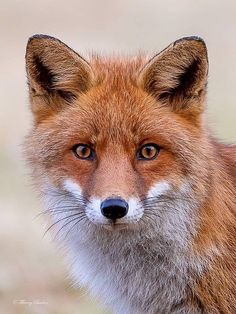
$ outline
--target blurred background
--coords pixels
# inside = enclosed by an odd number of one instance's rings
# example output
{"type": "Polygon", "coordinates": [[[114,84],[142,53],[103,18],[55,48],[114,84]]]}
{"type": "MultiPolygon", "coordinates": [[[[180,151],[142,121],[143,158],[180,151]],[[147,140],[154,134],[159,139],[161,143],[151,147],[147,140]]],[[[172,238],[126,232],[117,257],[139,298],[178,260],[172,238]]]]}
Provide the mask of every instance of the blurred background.
{"type": "Polygon", "coordinates": [[[212,130],[219,139],[228,142],[236,141],[236,96],[235,92],[236,76],[236,0],[216,0],[99,0],[70,0],[66,1],[54,0],[29,1],[25,0],[8,0],[0,3],[0,120],[0,209],[1,213],[0,224],[0,313],[19,314],[38,313],[67,314],[82,313],[101,314],[109,313],[95,301],[90,299],[84,290],[77,290],[71,287],[67,269],[62,255],[48,236],[43,237],[45,226],[43,220],[35,217],[42,209],[32,188],[28,172],[23,160],[21,144],[31,125],[31,117],[28,104],[24,57],[28,37],[36,33],[49,34],[59,38],[83,55],[92,50],[107,54],[111,52],[131,54],[141,50],[156,53],[173,41],[183,36],[196,35],[203,37],[208,45],[210,64],[208,103],[207,117],[212,130]]]}

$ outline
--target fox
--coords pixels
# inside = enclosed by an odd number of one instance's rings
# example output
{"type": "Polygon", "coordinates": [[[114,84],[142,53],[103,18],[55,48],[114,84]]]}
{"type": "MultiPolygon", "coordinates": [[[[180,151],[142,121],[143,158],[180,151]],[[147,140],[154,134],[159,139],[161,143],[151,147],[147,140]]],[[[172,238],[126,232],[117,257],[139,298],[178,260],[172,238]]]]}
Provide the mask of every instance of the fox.
{"type": "Polygon", "coordinates": [[[29,38],[26,50],[26,67],[30,107],[33,118],[32,127],[25,141],[25,155],[32,173],[33,180],[42,200],[42,205],[50,223],[50,230],[65,253],[73,283],[77,286],[86,287],[91,295],[100,299],[105,306],[117,314],[236,314],[236,205],[235,180],[236,146],[232,144],[225,144],[215,138],[206,121],[206,100],[209,62],[206,44],[200,37],[194,36],[179,39],[154,56],[144,53],[126,56],[115,54],[106,56],[93,53],[84,58],[57,38],[39,34],[29,38]]]}

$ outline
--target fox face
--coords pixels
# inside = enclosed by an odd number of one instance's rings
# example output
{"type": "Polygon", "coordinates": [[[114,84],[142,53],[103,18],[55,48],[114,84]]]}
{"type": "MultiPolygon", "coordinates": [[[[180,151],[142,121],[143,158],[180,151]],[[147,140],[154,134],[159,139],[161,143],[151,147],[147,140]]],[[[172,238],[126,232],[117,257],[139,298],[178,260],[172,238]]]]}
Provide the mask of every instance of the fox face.
{"type": "Polygon", "coordinates": [[[208,68],[207,51],[204,43],[201,39],[194,37],[180,39],[152,58],[145,55],[130,57],[105,57],[92,55],[87,61],[57,39],[43,35],[36,35],[29,40],[26,53],[26,62],[31,109],[34,117],[33,127],[26,141],[26,156],[31,166],[35,181],[40,190],[52,223],[49,229],[55,228],[56,234],[66,246],[66,253],[73,262],[72,270],[75,280],[89,286],[91,292],[100,297],[118,313],[235,313],[235,288],[234,272],[236,261],[234,252],[235,242],[235,148],[218,143],[209,135],[204,122],[204,111],[208,68]]]}
{"type": "Polygon", "coordinates": [[[208,66],[206,47],[201,39],[192,37],[179,40],[151,59],[143,55],[127,58],[116,57],[108,58],[93,56],[87,61],[57,39],[41,35],[30,38],[27,48],[26,59],[31,107],[34,115],[34,127],[27,140],[27,156],[47,203],[49,209],[68,230],[86,222],[90,227],[114,231],[158,228],[165,236],[182,238],[189,226],[194,224],[194,209],[204,202],[204,197],[207,193],[210,173],[206,152],[208,144],[202,123],[208,66]]]}

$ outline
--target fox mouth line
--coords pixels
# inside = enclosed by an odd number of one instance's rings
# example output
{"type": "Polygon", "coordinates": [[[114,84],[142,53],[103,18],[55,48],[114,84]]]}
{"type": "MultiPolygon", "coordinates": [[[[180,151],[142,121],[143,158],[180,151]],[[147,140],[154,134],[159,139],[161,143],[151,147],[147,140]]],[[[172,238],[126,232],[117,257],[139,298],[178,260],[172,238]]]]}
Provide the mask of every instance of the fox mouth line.
{"type": "Polygon", "coordinates": [[[128,228],[128,224],[126,223],[122,223],[113,222],[109,223],[104,223],[99,225],[106,229],[111,231],[115,231],[127,229],[128,228]]]}

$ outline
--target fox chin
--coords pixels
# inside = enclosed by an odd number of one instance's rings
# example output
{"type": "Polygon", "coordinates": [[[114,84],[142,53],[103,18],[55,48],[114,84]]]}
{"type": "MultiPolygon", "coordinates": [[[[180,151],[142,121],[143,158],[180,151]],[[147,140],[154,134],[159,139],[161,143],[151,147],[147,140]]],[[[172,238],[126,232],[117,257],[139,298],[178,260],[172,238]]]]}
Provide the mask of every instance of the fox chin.
{"type": "Polygon", "coordinates": [[[100,298],[103,303],[118,314],[161,314],[236,313],[236,205],[235,180],[236,146],[222,144],[212,136],[205,121],[205,110],[208,69],[207,47],[200,37],[187,37],[177,40],[161,52],[152,57],[145,54],[127,57],[119,56],[105,57],[94,54],[85,59],[59,40],[46,35],[35,35],[29,39],[26,51],[26,65],[31,109],[33,116],[33,127],[26,139],[25,152],[37,188],[40,192],[50,223],[49,229],[65,251],[71,270],[73,281],[88,288],[91,294],[100,298]]]}

